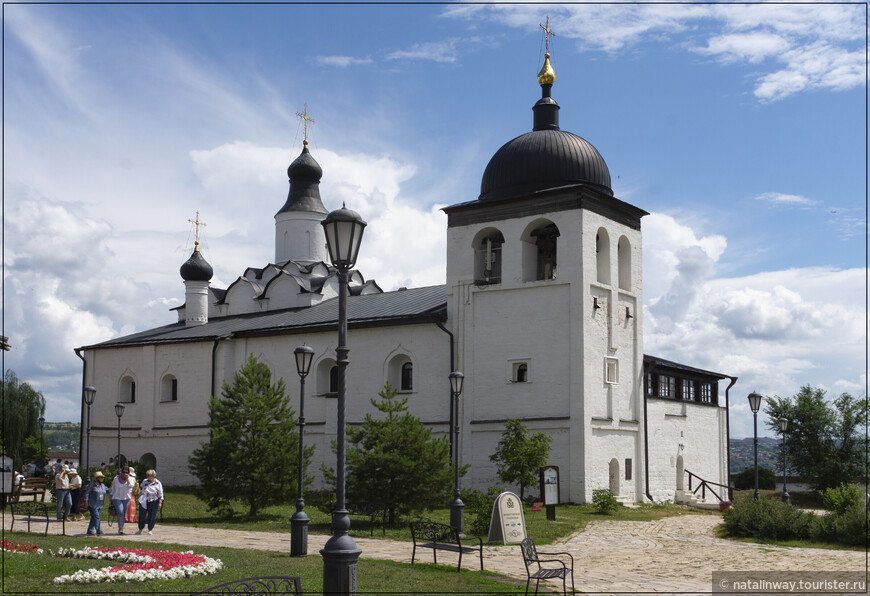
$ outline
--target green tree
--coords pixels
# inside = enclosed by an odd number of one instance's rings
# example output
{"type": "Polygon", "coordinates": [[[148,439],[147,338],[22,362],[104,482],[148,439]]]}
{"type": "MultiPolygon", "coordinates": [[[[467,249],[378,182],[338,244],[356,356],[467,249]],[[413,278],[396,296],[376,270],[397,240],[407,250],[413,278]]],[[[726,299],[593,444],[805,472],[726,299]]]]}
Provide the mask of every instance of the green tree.
{"type": "Polygon", "coordinates": [[[26,382],[22,382],[12,370],[6,370],[3,382],[3,428],[4,446],[7,454],[14,457],[16,464],[20,466],[24,456],[22,449],[25,440],[29,437],[37,437],[37,445],[39,440],[38,418],[45,413],[45,400],[43,395],[34,389],[26,382]]]}
{"type": "Polygon", "coordinates": [[[40,440],[38,436],[29,436],[24,441],[21,448],[22,457],[22,461],[39,461],[44,462],[48,460],[49,452],[48,448],[46,444],[40,445],[40,440]]]}
{"type": "MultiPolygon", "coordinates": [[[[251,355],[245,365],[234,375],[232,386],[223,383],[221,398],[212,397],[209,401],[209,419],[210,442],[201,444],[189,459],[190,472],[201,482],[196,495],[208,503],[209,509],[224,514],[233,515],[232,500],[241,500],[249,506],[248,515],[255,516],[263,506],[294,501],[296,494],[297,465],[299,440],[294,409],[290,407],[283,380],[273,384],[270,369],[251,355]]],[[[313,445],[305,448],[303,469],[307,467],[314,450],[313,445]]]]}
{"type": "MultiPolygon", "coordinates": [[[[755,485],[755,473],[754,466],[746,468],[742,471],[734,476],[734,488],[738,490],[743,490],[754,489],[755,485]]],[[[776,488],[777,479],[775,473],[769,469],[759,466],[758,473],[759,490],[772,490],[776,488]]]]}
{"type": "Polygon", "coordinates": [[[490,461],[497,463],[497,472],[500,479],[507,484],[519,484],[521,501],[524,497],[524,491],[526,487],[534,484],[539,476],[539,468],[546,464],[550,449],[551,437],[543,433],[536,433],[529,435],[526,428],[520,419],[510,419],[505,424],[505,429],[495,453],[490,456],[490,461]]]}
{"type": "Polygon", "coordinates": [[[779,417],[790,419],[786,435],[786,449],[789,469],[793,470],[820,490],[835,487],[852,481],[862,475],[864,468],[863,459],[865,447],[862,435],[863,425],[867,412],[867,400],[855,398],[846,392],[832,400],[826,399],[824,390],[806,385],[793,397],[767,397],[764,412],[768,416],[767,427],[780,436],[779,417]]]}
{"type": "Polygon", "coordinates": [[[432,438],[430,429],[408,411],[406,398],[396,399],[397,390],[388,382],[379,394],[380,400],[371,399],[371,404],[384,416],[377,419],[369,413],[365,417],[361,426],[347,428],[347,495],[350,502],[383,504],[388,508],[389,523],[395,524],[397,513],[405,514],[445,504],[448,500],[453,477],[453,468],[450,461],[448,440],[444,438],[432,438]]]}

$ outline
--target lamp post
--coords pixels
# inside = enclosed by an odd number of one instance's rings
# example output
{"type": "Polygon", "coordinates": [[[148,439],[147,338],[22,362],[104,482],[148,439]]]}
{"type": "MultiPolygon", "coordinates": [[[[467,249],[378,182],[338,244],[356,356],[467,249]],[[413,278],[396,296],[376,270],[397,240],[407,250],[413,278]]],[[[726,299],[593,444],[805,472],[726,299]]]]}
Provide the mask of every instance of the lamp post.
{"type": "Polygon", "coordinates": [[[310,347],[304,345],[297,347],[294,351],[297,372],[300,378],[299,432],[298,467],[298,476],[297,480],[298,494],[296,502],[296,511],[291,517],[291,556],[307,556],[307,540],[309,519],[303,510],[304,506],[303,490],[304,436],[305,419],[304,414],[305,379],[309,372],[315,351],[310,347]]]}
{"type": "Polygon", "coordinates": [[[355,264],[366,224],[357,213],[344,207],[332,212],[321,222],[324,228],[330,260],[337,270],[339,283],[338,310],[338,345],[336,349],[337,379],[337,461],[336,472],[337,504],[332,516],[333,534],[320,552],[324,559],[323,578],[323,594],[356,594],[357,578],[357,562],[361,552],[348,534],[350,519],[345,506],[345,458],[346,414],[345,410],[347,357],[349,350],[346,344],[347,336],[347,291],[349,270],[355,264]]]}
{"type": "Polygon", "coordinates": [[[458,442],[459,438],[459,399],[463,389],[464,375],[458,371],[454,371],[449,374],[450,385],[453,396],[454,417],[453,440],[454,468],[454,481],[453,500],[450,505],[450,525],[457,529],[461,535],[463,532],[463,516],[464,504],[460,497],[459,480],[459,446],[458,442]]]}
{"type": "Polygon", "coordinates": [[[40,416],[38,419],[38,422],[40,430],[40,443],[39,458],[43,466],[43,470],[45,471],[45,465],[48,459],[43,457],[44,444],[43,435],[43,430],[45,422],[44,416],[40,416]]]}
{"type": "Polygon", "coordinates": [[[125,407],[122,403],[117,402],[114,407],[116,415],[118,419],[118,432],[117,453],[116,462],[118,469],[119,474],[121,470],[120,453],[121,455],[121,418],[123,415],[125,407]]]}
{"type": "Polygon", "coordinates": [[[750,407],[753,413],[754,425],[754,499],[758,500],[759,496],[758,473],[758,448],[757,425],[757,414],[762,400],[762,396],[754,391],[748,395],[750,407]]]}
{"type": "Polygon", "coordinates": [[[783,470],[783,492],[781,498],[782,502],[789,503],[790,496],[787,491],[787,482],[786,459],[785,442],[786,432],[788,427],[789,421],[786,417],[780,417],[779,421],[779,425],[782,432],[782,448],[783,470]]]}
{"type": "Polygon", "coordinates": [[[84,398],[87,408],[87,424],[86,428],[87,442],[86,458],[85,462],[86,468],[85,479],[90,483],[90,467],[89,463],[90,445],[90,410],[93,403],[94,403],[96,391],[95,387],[91,386],[86,386],[83,390],[84,398]]]}

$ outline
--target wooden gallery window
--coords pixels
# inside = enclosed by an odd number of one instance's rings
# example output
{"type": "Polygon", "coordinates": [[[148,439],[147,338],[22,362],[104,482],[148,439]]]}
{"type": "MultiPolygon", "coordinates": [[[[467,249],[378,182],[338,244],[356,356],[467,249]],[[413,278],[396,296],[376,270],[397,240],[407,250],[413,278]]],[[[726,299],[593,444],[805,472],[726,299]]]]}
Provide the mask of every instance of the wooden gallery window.
{"type": "Polygon", "coordinates": [[[696,396],[695,393],[695,381],[688,379],[682,379],[681,396],[683,400],[694,401],[696,396]]]}
{"type": "Polygon", "coordinates": [[[713,393],[712,383],[701,383],[699,387],[699,402],[709,404],[715,403],[713,393]]]}
{"type": "Polygon", "coordinates": [[[656,392],[655,380],[656,378],[653,373],[646,373],[645,378],[645,389],[647,397],[656,397],[657,393],[656,392]]]}
{"type": "Polygon", "coordinates": [[[676,377],[664,375],[659,375],[658,380],[658,396],[661,397],[676,398],[676,377]]]}

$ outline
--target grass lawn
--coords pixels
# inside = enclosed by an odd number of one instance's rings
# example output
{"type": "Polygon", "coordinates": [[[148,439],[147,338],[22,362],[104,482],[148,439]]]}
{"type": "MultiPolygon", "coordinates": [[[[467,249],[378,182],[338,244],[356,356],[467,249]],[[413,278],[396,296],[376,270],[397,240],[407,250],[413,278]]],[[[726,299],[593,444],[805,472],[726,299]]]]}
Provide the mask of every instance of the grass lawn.
{"type": "MultiPolygon", "coordinates": [[[[112,593],[189,593],[228,581],[248,577],[276,575],[299,576],[305,594],[322,593],[322,558],[318,555],[292,559],[285,553],[224,548],[179,546],[168,543],[151,543],[134,546],[157,550],[192,551],[222,560],[223,569],[216,574],[197,578],[126,583],[78,584],[52,585],[52,578],[79,570],[111,566],[108,561],[51,557],[47,552],[61,547],[108,546],[132,546],[129,542],[106,539],[85,539],[81,537],[47,536],[30,533],[8,532],[5,539],[18,544],[35,544],[45,550],[45,554],[4,554],[3,593],[80,593],[89,592],[112,593]]],[[[453,566],[422,564],[414,566],[386,561],[361,559],[358,564],[358,593],[396,594],[427,593],[523,593],[525,583],[490,572],[464,569],[458,574],[453,566]]]]}
{"type": "MultiPolygon", "coordinates": [[[[167,489],[162,522],[158,523],[199,527],[290,533],[290,518],[295,511],[295,506],[291,504],[272,506],[261,509],[256,518],[238,514],[231,518],[215,516],[207,510],[206,504],[195,497],[191,489],[167,489]]],[[[525,507],[525,516],[528,535],[534,538],[537,544],[544,545],[573,535],[582,530],[590,520],[604,520],[649,521],[680,514],[710,514],[708,512],[671,504],[658,505],[645,504],[636,508],[621,507],[614,515],[600,515],[593,505],[565,505],[556,508],[556,521],[548,522],[544,511],[533,514],[525,507]]],[[[410,541],[411,537],[408,522],[414,520],[428,520],[449,524],[450,511],[446,508],[420,513],[386,529],[386,539],[410,541]]],[[[306,505],[305,511],[310,519],[309,533],[331,535],[331,517],[312,505],[306,505]]],[[[369,537],[368,520],[352,519],[350,534],[355,537],[369,537]]],[[[375,528],[374,538],[381,537],[381,528],[375,528]]],[[[240,502],[237,511],[247,512],[246,507],[240,502]]],[[[470,520],[465,514],[466,532],[470,520]]]]}

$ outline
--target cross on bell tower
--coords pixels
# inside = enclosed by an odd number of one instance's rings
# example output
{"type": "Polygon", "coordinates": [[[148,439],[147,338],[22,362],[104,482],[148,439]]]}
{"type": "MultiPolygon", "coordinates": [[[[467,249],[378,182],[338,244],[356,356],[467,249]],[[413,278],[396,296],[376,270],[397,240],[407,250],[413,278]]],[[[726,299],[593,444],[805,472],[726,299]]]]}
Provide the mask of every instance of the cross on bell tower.
{"type": "Polygon", "coordinates": [[[304,135],[303,146],[307,147],[308,143],[308,136],[307,129],[309,121],[313,124],[316,122],[308,116],[307,109],[307,104],[304,104],[304,112],[302,113],[296,112],[296,115],[303,120],[303,131],[304,135]]]}

